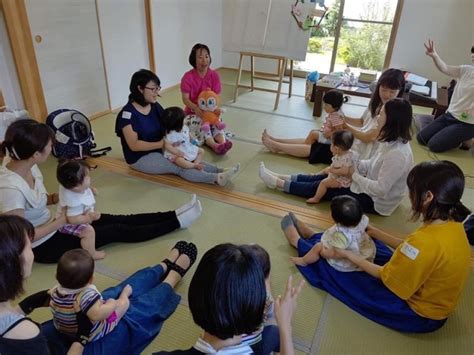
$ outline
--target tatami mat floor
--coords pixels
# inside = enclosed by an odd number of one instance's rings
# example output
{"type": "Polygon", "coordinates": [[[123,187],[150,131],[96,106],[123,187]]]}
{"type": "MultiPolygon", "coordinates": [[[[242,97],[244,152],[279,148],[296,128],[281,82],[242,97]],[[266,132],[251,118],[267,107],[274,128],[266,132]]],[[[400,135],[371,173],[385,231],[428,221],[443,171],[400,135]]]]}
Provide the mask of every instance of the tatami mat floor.
{"type": "MultiPolygon", "coordinates": [[[[407,335],[392,331],[361,317],[324,292],[308,286],[302,291],[294,323],[295,346],[300,354],[444,354],[449,351],[458,354],[472,354],[474,324],[473,315],[474,275],[471,276],[461,304],[444,328],[434,334],[424,335],[407,335]]],[[[328,210],[328,204],[312,207],[305,205],[304,200],[267,189],[258,178],[257,171],[258,163],[263,160],[272,169],[284,172],[314,172],[322,167],[309,165],[305,160],[269,154],[260,143],[260,134],[264,127],[277,136],[304,136],[309,130],[320,125],[322,120],[312,117],[312,105],[304,100],[304,80],[296,79],[295,95],[290,98],[283,95],[278,110],[273,112],[274,95],[260,92],[242,93],[236,103],[231,103],[236,72],[228,70],[220,70],[224,88],[222,97],[226,111],[224,118],[229,130],[235,134],[234,147],[227,156],[218,157],[206,151],[205,160],[227,167],[240,161],[242,169],[230,185],[218,191],[248,193],[259,199],[267,199],[326,214],[328,210]]],[[[274,294],[281,293],[286,279],[291,273],[301,277],[294,266],[288,262],[288,257],[296,252],[287,244],[280,230],[280,218],[264,210],[250,209],[204,194],[199,196],[203,206],[203,215],[190,229],[178,231],[151,241],[135,244],[117,244],[106,247],[107,259],[97,263],[96,282],[100,290],[110,286],[142,267],[159,262],[176,241],[182,239],[191,240],[197,244],[201,255],[212,246],[220,242],[259,243],[269,251],[272,261],[271,281],[274,294]]],[[[149,181],[102,167],[99,163],[99,168],[93,172],[94,183],[99,189],[97,210],[111,213],[122,213],[173,209],[189,199],[189,194],[177,186],[171,187],[158,182],[149,181]]],[[[183,298],[177,310],[165,324],[160,334],[143,353],[148,354],[161,349],[188,348],[201,331],[193,323],[187,304],[187,290],[193,270],[176,289],[183,298]]],[[[119,142],[113,131],[115,115],[110,114],[92,121],[99,148],[110,144],[113,148],[107,159],[122,159],[119,142]]],[[[389,218],[369,216],[376,224],[403,235],[417,227],[412,223],[406,223],[409,209],[408,200],[389,218]]],[[[35,264],[33,275],[27,286],[28,293],[54,285],[54,266],[35,264]]],[[[466,175],[474,175],[473,158],[467,152],[454,151],[446,154],[439,154],[437,158],[453,160],[463,168],[466,175]]],[[[54,192],[58,188],[54,178],[55,161],[49,160],[43,168],[47,189],[54,192]]],[[[177,87],[164,93],[160,101],[163,106],[182,105],[177,87]]],[[[346,114],[355,116],[361,113],[367,101],[354,98],[344,108],[346,114]]],[[[474,208],[474,185],[471,177],[463,200],[470,208],[474,208]]],[[[416,143],[412,143],[416,162],[428,159],[430,155],[416,143]]],[[[32,315],[37,321],[49,318],[48,310],[43,310],[32,315]]],[[[421,113],[427,110],[415,108],[421,113]]]]}

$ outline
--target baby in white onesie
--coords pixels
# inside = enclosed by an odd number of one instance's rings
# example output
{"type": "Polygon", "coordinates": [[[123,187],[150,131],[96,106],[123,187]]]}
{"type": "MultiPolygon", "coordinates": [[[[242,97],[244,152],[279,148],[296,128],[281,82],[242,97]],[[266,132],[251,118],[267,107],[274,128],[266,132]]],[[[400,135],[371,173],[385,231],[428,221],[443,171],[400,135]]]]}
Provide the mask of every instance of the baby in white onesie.
{"type": "Polygon", "coordinates": [[[162,116],[163,120],[162,122],[166,132],[165,141],[164,157],[168,159],[180,167],[188,169],[198,169],[202,171],[203,167],[201,163],[204,150],[191,143],[189,132],[189,128],[184,123],[185,113],[180,107],[171,107],[166,109],[165,109],[162,116]]]}
{"type": "Polygon", "coordinates": [[[92,257],[96,260],[105,258],[106,253],[95,249],[95,231],[90,223],[100,218],[100,213],[94,210],[95,202],[94,192],[95,188],[91,187],[90,171],[90,167],[84,160],[67,160],[59,163],[57,170],[57,178],[60,184],[59,191],[59,199],[57,215],[66,214],[68,223],[61,227],[58,231],[61,233],[75,236],[81,238],[80,243],[82,248],[89,252],[92,257]]]}

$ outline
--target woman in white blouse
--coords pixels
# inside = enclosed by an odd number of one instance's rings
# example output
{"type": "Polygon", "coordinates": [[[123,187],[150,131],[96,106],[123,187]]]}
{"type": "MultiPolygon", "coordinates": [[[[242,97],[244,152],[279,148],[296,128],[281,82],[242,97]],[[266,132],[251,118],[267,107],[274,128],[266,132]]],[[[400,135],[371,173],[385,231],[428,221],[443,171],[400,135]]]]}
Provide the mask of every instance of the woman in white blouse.
{"type": "MultiPolygon", "coordinates": [[[[408,100],[397,98],[389,101],[384,105],[377,118],[377,124],[380,128],[377,140],[378,144],[370,159],[360,160],[355,168],[350,169],[349,176],[353,179],[350,187],[346,188],[328,189],[322,200],[331,200],[334,196],[343,195],[349,195],[355,197],[361,204],[365,213],[375,213],[386,216],[390,216],[400,203],[406,192],[406,179],[413,164],[412,150],[409,143],[411,137],[412,108],[408,100]]],[[[319,184],[327,175],[323,174],[311,175],[283,175],[274,173],[261,164],[260,169],[260,177],[269,188],[276,188],[287,193],[308,198],[314,196],[319,184]]]]}

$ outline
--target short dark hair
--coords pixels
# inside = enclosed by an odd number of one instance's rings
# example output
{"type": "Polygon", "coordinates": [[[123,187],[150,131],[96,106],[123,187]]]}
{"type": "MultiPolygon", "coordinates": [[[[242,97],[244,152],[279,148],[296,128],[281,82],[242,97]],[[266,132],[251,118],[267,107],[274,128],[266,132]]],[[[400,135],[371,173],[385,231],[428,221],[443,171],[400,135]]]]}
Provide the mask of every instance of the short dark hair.
{"type": "Polygon", "coordinates": [[[412,106],[408,100],[401,98],[396,98],[388,101],[384,106],[386,117],[386,123],[381,129],[378,136],[378,140],[382,142],[392,142],[401,139],[403,143],[407,143],[412,139],[411,132],[411,128],[413,116],[412,106]]]}
{"type": "Polygon", "coordinates": [[[267,251],[261,246],[257,244],[250,244],[249,246],[251,250],[255,253],[263,271],[266,280],[269,277],[271,269],[271,264],[270,257],[267,251]]]}
{"type": "Polygon", "coordinates": [[[9,154],[10,158],[14,160],[24,160],[28,159],[34,155],[34,153],[43,151],[49,142],[54,142],[54,134],[51,128],[44,123],[40,123],[32,119],[21,119],[10,124],[5,134],[5,138],[0,147],[3,155],[9,154]]]}
{"type": "Polygon", "coordinates": [[[167,108],[163,111],[162,118],[162,122],[166,133],[169,133],[171,131],[175,131],[179,132],[182,130],[184,121],[186,115],[184,111],[179,107],[174,106],[167,108]]]}
{"type": "Polygon", "coordinates": [[[247,245],[238,246],[230,243],[217,245],[205,253],[201,260],[191,281],[188,293],[188,303],[195,323],[207,332],[223,340],[228,339],[236,335],[253,333],[262,323],[266,297],[265,280],[264,274],[257,257],[251,247],[247,245]]]}
{"type": "Polygon", "coordinates": [[[129,102],[135,102],[144,107],[147,103],[142,92],[138,89],[139,87],[143,90],[150,81],[154,82],[158,86],[162,85],[161,84],[160,80],[156,74],[149,70],[145,69],[141,69],[133,74],[131,79],[129,88],[130,92],[129,97],[129,102]]]}
{"type": "Polygon", "coordinates": [[[335,89],[333,89],[326,92],[323,97],[323,102],[332,106],[336,111],[340,109],[344,103],[348,101],[348,97],[344,95],[342,91],[335,89]]]}
{"type": "Polygon", "coordinates": [[[193,46],[189,56],[189,61],[190,65],[194,68],[196,68],[196,60],[197,52],[200,50],[206,50],[209,56],[210,62],[211,64],[212,62],[212,60],[210,50],[208,46],[204,44],[200,43],[198,43],[193,46]]]}
{"type": "Polygon", "coordinates": [[[408,174],[407,181],[412,208],[412,219],[416,220],[422,216],[423,221],[432,221],[437,219],[446,220],[454,220],[460,222],[464,220],[470,213],[469,209],[462,204],[461,200],[465,185],[465,178],[461,169],[455,163],[448,161],[426,161],[416,165],[408,174]],[[433,198],[429,205],[425,206],[425,200],[428,192],[433,193],[433,198]]]}
{"type": "Polygon", "coordinates": [[[371,114],[374,118],[382,101],[380,97],[379,90],[380,86],[386,87],[392,90],[399,90],[398,97],[402,97],[404,93],[405,89],[405,80],[404,75],[402,71],[398,69],[389,68],[383,72],[379,79],[378,79],[376,87],[373,93],[369,103],[369,107],[371,111],[371,114]]]}
{"type": "Polygon", "coordinates": [[[73,249],[64,253],[59,260],[57,266],[56,278],[60,285],[63,287],[71,289],[77,289],[86,286],[90,281],[94,272],[94,261],[91,255],[85,249],[73,249]]]}
{"type": "Polygon", "coordinates": [[[33,225],[27,219],[14,215],[0,215],[0,302],[4,302],[13,300],[23,292],[24,275],[23,272],[23,261],[21,256],[26,246],[26,236],[32,241],[35,233],[33,225]]]}
{"type": "Polygon", "coordinates": [[[76,187],[83,183],[84,179],[89,171],[90,171],[91,167],[86,161],[82,160],[62,160],[58,163],[57,170],[57,180],[63,187],[67,189],[71,189],[76,187]]]}
{"type": "Polygon", "coordinates": [[[331,140],[332,144],[346,151],[347,151],[351,148],[353,144],[354,138],[353,134],[350,131],[346,130],[341,130],[334,132],[331,137],[331,140]]]}
{"type": "Polygon", "coordinates": [[[359,202],[354,197],[347,195],[342,195],[336,196],[331,200],[330,209],[331,207],[331,215],[334,221],[344,226],[349,227],[357,226],[360,222],[363,215],[363,210],[359,202]]]}

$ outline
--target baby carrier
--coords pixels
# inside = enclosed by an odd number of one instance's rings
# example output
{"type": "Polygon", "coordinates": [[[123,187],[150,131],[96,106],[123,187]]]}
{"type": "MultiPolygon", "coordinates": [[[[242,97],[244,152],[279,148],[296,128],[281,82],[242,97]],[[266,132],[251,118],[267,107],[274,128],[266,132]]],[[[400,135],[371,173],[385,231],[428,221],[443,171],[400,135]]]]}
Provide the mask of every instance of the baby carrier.
{"type": "Polygon", "coordinates": [[[75,159],[83,159],[87,157],[96,157],[105,155],[112,147],[107,147],[95,150],[96,146],[90,122],[86,116],[80,112],[72,109],[59,109],[49,114],[46,120],[46,124],[54,131],[56,141],[53,146],[52,152],[54,156],[58,158],[75,159]]]}

